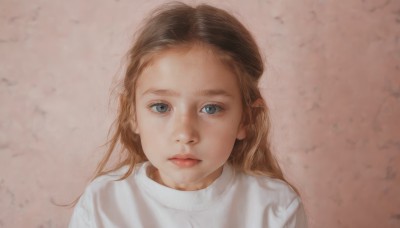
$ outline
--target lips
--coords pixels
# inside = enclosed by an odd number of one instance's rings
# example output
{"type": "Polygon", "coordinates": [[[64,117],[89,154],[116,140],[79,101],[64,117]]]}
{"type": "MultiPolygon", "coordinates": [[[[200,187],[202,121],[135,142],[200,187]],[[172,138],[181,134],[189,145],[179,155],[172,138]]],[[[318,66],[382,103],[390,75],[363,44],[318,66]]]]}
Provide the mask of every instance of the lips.
{"type": "Polygon", "coordinates": [[[181,168],[189,168],[194,166],[200,163],[202,161],[195,156],[190,154],[177,154],[179,155],[175,155],[168,159],[170,161],[177,166],[181,168]]]}

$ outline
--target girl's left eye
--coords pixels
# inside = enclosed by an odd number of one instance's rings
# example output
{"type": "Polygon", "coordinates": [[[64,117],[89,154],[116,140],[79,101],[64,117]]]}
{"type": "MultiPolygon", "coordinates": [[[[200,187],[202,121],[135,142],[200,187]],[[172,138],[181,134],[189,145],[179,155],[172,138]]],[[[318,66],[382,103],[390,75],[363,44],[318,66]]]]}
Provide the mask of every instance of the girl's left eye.
{"type": "Polygon", "coordinates": [[[209,104],[211,105],[205,105],[201,110],[201,111],[206,113],[209,114],[214,114],[221,111],[223,109],[219,106],[214,104],[209,104]]]}

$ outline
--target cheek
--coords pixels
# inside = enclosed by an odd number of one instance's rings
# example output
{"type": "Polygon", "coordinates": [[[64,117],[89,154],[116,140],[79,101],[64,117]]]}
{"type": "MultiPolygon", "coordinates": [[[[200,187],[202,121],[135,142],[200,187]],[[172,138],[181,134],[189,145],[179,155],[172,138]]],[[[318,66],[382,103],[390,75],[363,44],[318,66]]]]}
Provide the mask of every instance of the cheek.
{"type": "MultiPolygon", "coordinates": [[[[149,117],[148,113],[144,113],[143,111],[139,110],[137,112],[137,117],[136,121],[137,127],[137,133],[140,135],[142,146],[146,153],[146,148],[153,146],[155,146],[150,142],[158,139],[157,134],[161,132],[159,124],[157,127],[154,123],[153,120],[149,117]]],[[[157,145],[157,142],[153,144],[157,145]]]]}
{"type": "Polygon", "coordinates": [[[168,118],[162,118],[154,116],[154,114],[148,112],[148,110],[143,110],[138,112],[137,117],[137,125],[142,145],[144,152],[151,152],[155,150],[163,149],[170,138],[169,133],[170,135],[170,128],[168,124],[170,122],[168,118]]]}
{"type": "Polygon", "coordinates": [[[156,132],[160,132],[160,130],[162,127],[162,125],[160,125],[159,121],[157,122],[149,111],[143,108],[137,108],[137,117],[136,121],[138,130],[139,130],[139,134],[144,136],[145,137],[150,134],[156,132]]]}
{"type": "Polygon", "coordinates": [[[212,150],[216,151],[215,156],[221,156],[228,155],[232,152],[233,146],[236,140],[236,135],[237,129],[231,125],[229,126],[215,126],[208,128],[204,130],[202,135],[204,141],[207,141],[205,145],[210,149],[208,150],[212,150]]]}
{"type": "Polygon", "coordinates": [[[165,131],[162,126],[153,123],[149,121],[145,121],[138,125],[139,133],[142,143],[143,147],[145,145],[149,145],[155,147],[160,144],[160,141],[165,138],[165,131]]]}
{"type": "Polygon", "coordinates": [[[228,142],[235,141],[238,131],[240,124],[240,115],[236,115],[232,116],[229,116],[225,119],[221,121],[220,120],[216,121],[212,121],[205,124],[206,126],[203,128],[204,132],[207,132],[207,135],[213,135],[213,137],[218,138],[222,140],[227,140],[224,142],[228,142]]]}

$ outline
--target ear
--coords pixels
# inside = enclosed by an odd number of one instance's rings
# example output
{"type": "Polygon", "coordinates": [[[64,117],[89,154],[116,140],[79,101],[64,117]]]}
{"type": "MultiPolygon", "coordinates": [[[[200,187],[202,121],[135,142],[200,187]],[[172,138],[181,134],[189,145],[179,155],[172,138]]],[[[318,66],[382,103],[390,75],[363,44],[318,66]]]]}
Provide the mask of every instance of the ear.
{"type": "MultiPolygon", "coordinates": [[[[236,138],[239,140],[242,140],[246,138],[247,134],[247,128],[246,128],[248,123],[243,118],[241,123],[240,124],[238,129],[236,138]]],[[[263,107],[265,106],[264,102],[262,98],[257,98],[251,105],[250,109],[263,107]]]]}
{"type": "Polygon", "coordinates": [[[236,137],[239,140],[244,140],[242,139],[246,138],[247,133],[246,128],[242,122],[239,126],[236,137]]]}
{"type": "Polygon", "coordinates": [[[131,118],[130,122],[130,126],[133,132],[137,134],[139,134],[139,129],[137,123],[136,118],[132,117],[134,118],[131,118]]]}
{"type": "Polygon", "coordinates": [[[253,108],[257,108],[264,107],[265,105],[264,100],[260,98],[256,99],[252,104],[251,107],[253,108]]]}

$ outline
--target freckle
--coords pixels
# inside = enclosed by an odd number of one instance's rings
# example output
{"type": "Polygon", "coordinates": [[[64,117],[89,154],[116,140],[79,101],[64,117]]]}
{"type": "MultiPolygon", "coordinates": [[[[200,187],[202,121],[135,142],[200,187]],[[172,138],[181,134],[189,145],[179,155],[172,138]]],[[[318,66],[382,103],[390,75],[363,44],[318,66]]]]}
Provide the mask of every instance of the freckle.
{"type": "Polygon", "coordinates": [[[391,180],[395,179],[395,178],[397,174],[393,169],[390,165],[388,168],[387,166],[385,179],[387,180],[391,180]]]}
{"type": "Polygon", "coordinates": [[[400,220],[400,213],[396,214],[391,215],[392,220],[393,219],[400,220]]]}

